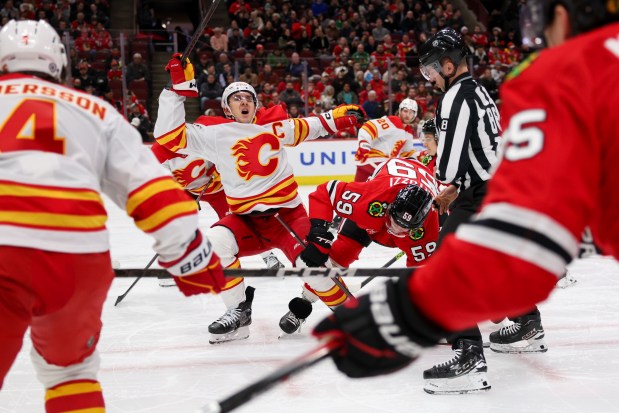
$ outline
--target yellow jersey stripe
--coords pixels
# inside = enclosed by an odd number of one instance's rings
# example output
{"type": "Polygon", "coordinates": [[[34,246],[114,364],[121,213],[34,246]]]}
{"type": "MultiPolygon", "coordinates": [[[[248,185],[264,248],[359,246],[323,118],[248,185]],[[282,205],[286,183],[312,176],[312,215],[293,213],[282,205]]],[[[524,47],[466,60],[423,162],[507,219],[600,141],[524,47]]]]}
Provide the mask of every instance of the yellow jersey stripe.
{"type": "Polygon", "coordinates": [[[138,206],[153,196],[167,190],[176,189],[181,189],[179,185],[172,179],[160,179],[148,185],[131,195],[129,199],[127,200],[126,209],[128,215],[132,215],[132,214],[138,206]]]}
{"type": "Polygon", "coordinates": [[[197,204],[193,201],[186,201],[173,204],[165,207],[159,210],[155,213],[144,219],[136,221],[136,226],[146,233],[156,228],[165,222],[176,216],[197,211],[197,204]]]}

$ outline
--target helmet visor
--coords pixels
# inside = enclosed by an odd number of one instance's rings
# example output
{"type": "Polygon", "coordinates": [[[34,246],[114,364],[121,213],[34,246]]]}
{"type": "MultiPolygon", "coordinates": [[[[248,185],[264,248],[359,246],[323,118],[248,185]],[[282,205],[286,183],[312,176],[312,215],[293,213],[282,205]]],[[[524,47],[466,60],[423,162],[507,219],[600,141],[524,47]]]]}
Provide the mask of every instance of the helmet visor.
{"type": "Polygon", "coordinates": [[[405,237],[408,233],[411,230],[409,229],[401,226],[396,223],[391,215],[390,216],[389,214],[388,219],[386,224],[388,233],[396,237],[401,238],[405,237]]]}
{"type": "Polygon", "coordinates": [[[428,63],[424,64],[420,64],[420,71],[426,80],[431,80],[437,77],[441,72],[441,66],[438,60],[428,63]]]}

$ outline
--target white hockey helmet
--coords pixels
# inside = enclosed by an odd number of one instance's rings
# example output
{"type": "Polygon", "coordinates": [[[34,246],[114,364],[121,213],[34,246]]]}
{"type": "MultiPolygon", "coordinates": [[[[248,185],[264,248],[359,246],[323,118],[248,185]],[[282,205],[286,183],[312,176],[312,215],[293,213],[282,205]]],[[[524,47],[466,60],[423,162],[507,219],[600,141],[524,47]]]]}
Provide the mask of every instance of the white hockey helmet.
{"type": "Polygon", "coordinates": [[[17,72],[40,73],[50,76],[57,81],[61,82],[66,74],[67,60],[65,48],[55,30],[45,21],[24,20],[20,21],[11,20],[0,29],[0,68],[6,66],[9,72],[17,72]]]}
{"type": "Polygon", "coordinates": [[[409,98],[404,98],[401,102],[399,106],[399,110],[403,109],[404,108],[412,110],[416,114],[412,117],[414,118],[417,116],[418,110],[418,106],[417,102],[413,99],[409,98]]]}
{"type": "Polygon", "coordinates": [[[242,91],[250,93],[253,97],[253,100],[256,107],[258,106],[257,95],[254,88],[249,84],[245,82],[238,82],[238,81],[230,84],[226,87],[223,93],[221,103],[222,109],[230,111],[230,107],[228,103],[229,98],[234,94],[242,91]]]}

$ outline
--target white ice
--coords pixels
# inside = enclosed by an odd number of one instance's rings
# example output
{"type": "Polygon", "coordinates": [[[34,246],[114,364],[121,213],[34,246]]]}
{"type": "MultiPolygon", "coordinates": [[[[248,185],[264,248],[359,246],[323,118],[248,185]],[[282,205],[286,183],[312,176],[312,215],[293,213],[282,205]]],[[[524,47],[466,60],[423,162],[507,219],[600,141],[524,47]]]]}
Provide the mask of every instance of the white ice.
{"type": "MultiPolygon", "coordinates": [[[[579,280],[573,287],[555,290],[549,301],[540,306],[549,352],[527,355],[498,354],[486,349],[491,391],[479,394],[451,396],[430,395],[423,392],[422,370],[452,358],[452,350],[445,345],[432,349],[410,367],[398,373],[373,379],[351,380],[340,374],[330,360],[318,364],[239,408],[237,412],[302,413],[328,412],[357,413],[454,412],[619,412],[619,265],[612,259],[597,256],[572,263],[569,271],[579,280]]],[[[251,335],[247,340],[217,345],[208,344],[207,325],[223,313],[223,305],[216,296],[183,297],[175,288],[159,288],[156,279],[146,278],[141,280],[117,308],[114,303],[134,279],[116,279],[110,291],[103,313],[104,327],[99,345],[102,361],[99,379],[103,387],[108,412],[192,412],[209,401],[222,399],[318,344],[309,334],[310,328],[330,311],[318,303],[301,334],[278,340],[278,320],[287,310],[288,301],[300,292],[300,282],[295,279],[247,279],[256,289],[251,335]]],[[[0,392],[0,412],[42,412],[44,390],[37,380],[29,359],[30,343],[28,337],[0,392]]],[[[150,239],[140,233],[122,211],[108,202],[113,257],[125,268],[143,268],[153,256],[150,239]]],[[[396,251],[374,245],[363,252],[362,258],[355,266],[378,267],[395,255],[396,251]]],[[[215,221],[215,213],[208,206],[203,209],[201,219],[205,227],[215,221]]],[[[245,267],[265,267],[259,256],[241,260],[245,267]]],[[[481,326],[485,336],[499,326],[487,323],[481,326]]],[[[305,200],[312,187],[301,187],[305,200]]],[[[394,265],[404,266],[402,259],[394,265]]]]}

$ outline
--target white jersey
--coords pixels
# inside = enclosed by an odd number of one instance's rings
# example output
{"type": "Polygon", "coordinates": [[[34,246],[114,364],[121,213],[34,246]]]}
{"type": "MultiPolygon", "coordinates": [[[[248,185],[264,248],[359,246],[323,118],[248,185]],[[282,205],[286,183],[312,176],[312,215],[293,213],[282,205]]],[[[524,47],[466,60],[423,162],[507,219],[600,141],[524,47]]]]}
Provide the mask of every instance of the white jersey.
{"type": "Polygon", "coordinates": [[[193,124],[185,124],[184,97],[164,89],[159,98],[159,111],[154,133],[157,142],[172,151],[199,157],[214,163],[219,171],[230,210],[236,214],[246,214],[265,211],[272,208],[295,207],[302,203],[297,191],[298,186],[295,180],[284,146],[295,146],[306,140],[312,140],[328,134],[318,117],[295,119],[284,119],[264,124],[245,124],[219,117],[201,117],[193,124]]]}
{"type": "Polygon", "coordinates": [[[213,163],[199,157],[190,155],[183,155],[172,152],[155,142],[151,147],[151,150],[163,166],[170,171],[175,180],[186,190],[195,195],[206,194],[213,194],[223,190],[220,177],[213,163]],[[208,187],[204,187],[208,184],[208,187]]]}
{"type": "Polygon", "coordinates": [[[357,136],[359,147],[364,147],[369,149],[367,160],[360,162],[357,158],[357,164],[362,165],[384,161],[388,158],[405,157],[411,157],[415,151],[414,146],[412,129],[409,125],[405,125],[398,116],[385,116],[380,118],[367,121],[360,129],[357,136]]]}
{"type": "Polygon", "coordinates": [[[197,225],[196,205],[157,161],[148,148],[143,145],[139,134],[112,106],[97,97],[31,76],[13,74],[0,77],[0,244],[69,253],[95,253],[109,250],[108,234],[105,226],[107,217],[101,194],[105,194],[132,217],[139,228],[156,238],[155,250],[166,260],[177,259],[184,251],[184,244],[193,238],[197,225]]]}

